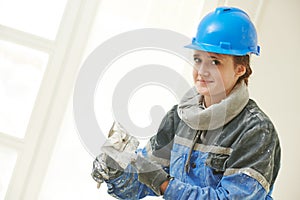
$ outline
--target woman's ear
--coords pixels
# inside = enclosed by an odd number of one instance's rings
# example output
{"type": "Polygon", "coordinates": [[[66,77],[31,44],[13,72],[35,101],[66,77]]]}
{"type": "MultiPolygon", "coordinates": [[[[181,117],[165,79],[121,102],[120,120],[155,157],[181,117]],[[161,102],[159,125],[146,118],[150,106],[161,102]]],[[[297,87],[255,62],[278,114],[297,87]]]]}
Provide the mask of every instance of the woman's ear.
{"type": "Polygon", "coordinates": [[[243,65],[237,65],[235,69],[235,74],[238,78],[239,77],[243,76],[246,72],[246,67],[243,65]]]}

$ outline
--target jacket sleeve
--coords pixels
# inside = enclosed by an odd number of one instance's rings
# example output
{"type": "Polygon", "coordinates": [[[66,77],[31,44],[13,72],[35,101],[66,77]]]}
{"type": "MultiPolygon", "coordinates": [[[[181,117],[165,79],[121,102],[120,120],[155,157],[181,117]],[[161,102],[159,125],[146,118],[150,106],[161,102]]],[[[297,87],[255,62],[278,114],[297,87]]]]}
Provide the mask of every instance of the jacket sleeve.
{"type": "MultiPolygon", "coordinates": [[[[160,125],[156,135],[153,136],[149,141],[146,147],[137,151],[141,153],[146,157],[155,162],[160,164],[167,173],[169,173],[169,166],[170,152],[172,147],[174,135],[174,124],[177,124],[177,106],[174,106],[164,117],[160,125]]],[[[140,199],[146,196],[155,196],[155,193],[149,188],[143,184],[138,181],[138,176],[135,169],[130,165],[129,165],[121,176],[115,179],[107,181],[108,191],[109,194],[117,198],[124,199],[132,199],[130,200],[140,199]]]]}
{"type": "Polygon", "coordinates": [[[239,199],[248,200],[258,200],[273,199],[267,195],[266,192],[258,182],[250,177],[244,174],[240,174],[238,175],[224,177],[221,182],[218,188],[206,187],[203,188],[187,184],[175,179],[170,182],[167,189],[164,194],[164,199],[169,200],[187,200],[191,199],[196,200],[208,200],[212,199],[217,200],[241,200],[239,199]]]}
{"type": "MultiPolygon", "coordinates": [[[[216,187],[206,186],[208,187],[200,187],[188,184],[177,179],[171,180],[164,194],[164,199],[175,200],[186,200],[190,199],[197,200],[206,200],[210,199],[223,200],[228,199],[259,200],[272,199],[270,195],[273,187],[273,184],[277,175],[280,163],[280,148],[277,134],[272,125],[273,124],[264,122],[247,130],[233,145],[233,151],[229,157],[224,163],[224,170],[221,164],[218,169],[223,171],[223,175],[219,183],[216,187]]],[[[206,163],[212,168],[216,167],[216,166],[206,163]]]]}

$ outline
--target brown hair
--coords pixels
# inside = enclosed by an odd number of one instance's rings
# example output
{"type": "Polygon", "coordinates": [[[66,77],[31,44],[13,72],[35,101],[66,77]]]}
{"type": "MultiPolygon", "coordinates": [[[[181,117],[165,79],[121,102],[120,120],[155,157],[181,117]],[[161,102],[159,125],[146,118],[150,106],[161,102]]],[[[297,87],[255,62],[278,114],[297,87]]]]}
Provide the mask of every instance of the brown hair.
{"type": "Polygon", "coordinates": [[[248,79],[251,74],[252,74],[252,70],[250,66],[250,57],[249,55],[246,55],[242,56],[233,56],[233,58],[234,66],[241,65],[245,66],[246,67],[246,71],[245,74],[238,78],[237,83],[240,83],[243,79],[246,85],[248,85],[248,79]]]}

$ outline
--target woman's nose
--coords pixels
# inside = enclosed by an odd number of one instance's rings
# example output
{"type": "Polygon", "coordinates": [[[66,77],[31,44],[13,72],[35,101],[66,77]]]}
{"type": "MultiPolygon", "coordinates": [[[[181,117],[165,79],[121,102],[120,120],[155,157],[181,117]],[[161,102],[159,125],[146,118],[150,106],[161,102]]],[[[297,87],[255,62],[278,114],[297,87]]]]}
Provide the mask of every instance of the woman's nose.
{"type": "Polygon", "coordinates": [[[198,75],[206,77],[207,76],[209,76],[209,72],[207,68],[208,67],[204,65],[206,64],[202,63],[201,65],[197,67],[197,69],[198,75]]]}

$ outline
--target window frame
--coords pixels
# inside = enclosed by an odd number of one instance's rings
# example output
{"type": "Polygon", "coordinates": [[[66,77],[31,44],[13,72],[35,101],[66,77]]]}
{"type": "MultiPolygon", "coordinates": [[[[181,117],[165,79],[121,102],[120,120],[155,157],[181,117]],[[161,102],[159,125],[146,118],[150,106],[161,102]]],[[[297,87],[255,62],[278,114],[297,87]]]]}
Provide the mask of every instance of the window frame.
{"type": "Polygon", "coordinates": [[[99,4],[101,0],[93,0],[89,1],[81,0],[69,0],[66,5],[55,40],[51,40],[17,30],[6,26],[0,25],[0,39],[44,52],[49,54],[48,62],[34,105],[24,138],[20,139],[0,132],[0,144],[18,151],[18,156],[6,194],[5,199],[38,199],[39,195],[47,169],[59,131],[70,96],[71,96],[77,73],[81,63],[91,26],[99,4]]]}

